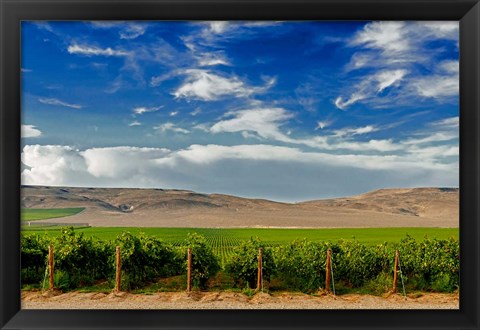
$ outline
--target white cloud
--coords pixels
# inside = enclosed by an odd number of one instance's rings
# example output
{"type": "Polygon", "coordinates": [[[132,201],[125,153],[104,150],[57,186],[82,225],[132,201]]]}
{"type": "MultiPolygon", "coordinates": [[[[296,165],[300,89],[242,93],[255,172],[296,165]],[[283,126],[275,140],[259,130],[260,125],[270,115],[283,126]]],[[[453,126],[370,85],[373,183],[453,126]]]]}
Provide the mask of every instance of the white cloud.
{"type": "Polygon", "coordinates": [[[335,104],[338,108],[343,110],[356,103],[362,103],[372,107],[379,108],[402,104],[407,105],[422,99],[432,99],[439,102],[455,100],[459,93],[458,60],[445,61],[438,64],[439,58],[444,51],[444,46],[432,46],[432,42],[442,40],[458,47],[459,29],[459,23],[454,21],[450,22],[391,22],[383,21],[368,23],[351,38],[346,45],[357,48],[345,68],[347,72],[361,69],[365,71],[357,71],[357,78],[360,82],[352,86],[351,80],[346,80],[346,91],[336,98],[335,104]],[[372,74],[372,70],[383,71],[383,75],[376,73],[372,74]],[[386,88],[390,89],[384,94],[386,88]]]}
{"type": "Polygon", "coordinates": [[[144,23],[129,22],[121,21],[92,21],[90,23],[93,28],[98,29],[118,29],[118,33],[121,39],[128,39],[126,40],[135,39],[142,35],[146,32],[148,25],[144,23]]]}
{"type": "Polygon", "coordinates": [[[424,77],[420,77],[413,79],[411,84],[418,94],[421,96],[429,98],[436,98],[455,97],[459,95],[459,61],[445,61],[440,63],[437,69],[437,73],[424,77]]]}
{"type": "Polygon", "coordinates": [[[88,56],[108,56],[106,57],[113,56],[122,57],[131,55],[130,53],[122,50],[115,50],[109,47],[107,48],[101,48],[94,46],[71,44],[67,49],[68,52],[72,54],[78,54],[88,56]]]}
{"type": "Polygon", "coordinates": [[[163,133],[170,131],[177,133],[188,134],[190,133],[190,131],[186,129],[178,127],[174,124],[170,122],[168,122],[154,127],[154,129],[159,131],[163,133]]]}
{"type": "Polygon", "coordinates": [[[163,148],[145,148],[122,146],[121,147],[97,148],[87,149],[79,154],[83,156],[87,172],[95,177],[110,178],[123,178],[138,175],[144,170],[155,166],[155,160],[169,154],[170,150],[163,148]],[[134,161],[127,161],[131,159],[134,161]]]}
{"type": "Polygon", "coordinates": [[[426,32],[426,37],[424,33],[424,37],[433,38],[452,40],[457,41],[459,37],[459,21],[432,21],[430,22],[417,22],[418,25],[425,28],[426,32]]]}
{"type": "Polygon", "coordinates": [[[228,29],[229,25],[229,22],[227,21],[213,21],[211,22],[207,22],[208,27],[210,32],[217,34],[223,33],[224,32],[228,29]]]}
{"type": "Polygon", "coordinates": [[[32,70],[31,69],[21,68],[21,72],[24,73],[32,72],[32,70]]]}
{"type": "Polygon", "coordinates": [[[142,124],[138,121],[133,121],[127,125],[131,127],[136,126],[141,126],[142,124]]]}
{"type": "Polygon", "coordinates": [[[436,121],[436,122],[431,123],[431,126],[441,127],[448,128],[458,128],[459,126],[459,116],[453,116],[455,117],[451,117],[436,121]]]}
{"type": "Polygon", "coordinates": [[[369,100],[375,102],[377,99],[383,97],[379,94],[389,87],[398,87],[400,83],[408,72],[405,70],[397,69],[399,70],[387,70],[376,73],[366,77],[354,87],[354,92],[349,97],[345,99],[341,96],[337,97],[334,103],[337,108],[344,110],[351,105],[360,101],[368,102],[369,100]]]}
{"type": "Polygon", "coordinates": [[[274,78],[269,81],[262,87],[253,87],[248,85],[235,76],[228,77],[224,77],[207,70],[194,69],[184,70],[184,74],[188,76],[182,85],[172,94],[177,98],[193,99],[207,101],[214,101],[226,96],[243,97],[247,97],[253,94],[263,92],[267,90],[276,83],[274,78]]]}
{"type": "Polygon", "coordinates": [[[406,26],[406,22],[384,21],[379,22],[373,22],[365,25],[363,29],[356,33],[356,34],[349,43],[353,46],[363,46],[369,48],[377,49],[390,54],[395,54],[402,53],[409,50],[411,47],[410,40],[405,37],[404,30],[406,26]]]}
{"type": "Polygon", "coordinates": [[[253,132],[266,139],[273,139],[281,141],[288,141],[290,139],[280,132],[279,127],[287,120],[293,117],[293,115],[282,108],[256,108],[254,109],[249,109],[226,113],[225,117],[234,117],[232,118],[222,120],[213,125],[210,129],[211,133],[232,132],[253,132]]]}
{"type": "Polygon", "coordinates": [[[402,145],[394,143],[392,140],[377,140],[373,139],[365,142],[348,140],[344,137],[350,137],[355,135],[364,134],[376,131],[380,129],[372,125],[356,128],[347,128],[335,131],[333,135],[329,136],[316,136],[302,139],[294,138],[282,132],[280,128],[285,125],[287,120],[293,118],[293,114],[282,108],[255,108],[230,112],[225,115],[228,119],[223,119],[211,126],[210,133],[220,133],[224,132],[235,133],[240,133],[245,137],[251,138],[255,136],[264,139],[277,141],[290,144],[302,145],[317,149],[332,150],[375,151],[384,152],[403,149],[402,145]]]}
{"type": "Polygon", "coordinates": [[[174,116],[175,116],[180,112],[176,111],[173,111],[168,114],[173,117],[174,116]]]}
{"type": "Polygon", "coordinates": [[[82,107],[81,105],[68,103],[54,98],[39,98],[38,100],[39,102],[44,104],[60,106],[72,108],[77,109],[81,109],[82,107]]]}
{"type": "MultiPolygon", "coordinates": [[[[22,153],[22,162],[26,165],[22,172],[22,184],[107,187],[146,187],[190,189],[202,192],[218,192],[251,197],[259,197],[283,200],[302,200],[325,197],[350,195],[382,187],[449,186],[458,186],[458,163],[441,163],[420,155],[412,154],[401,156],[390,155],[386,156],[345,154],[332,154],[321,152],[306,152],[295,148],[259,144],[230,146],[216,145],[193,145],[185,149],[173,151],[162,148],[140,148],[127,146],[78,150],[65,146],[25,146],[22,153]]],[[[455,154],[455,150],[436,151],[445,155],[455,154]]],[[[435,151],[431,150],[430,154],[434,155],[435,151]]]]}
{"type": "Polygon", "coordinates": [[[229,60],[226,57],[223,53],[219,52],[214,52],[216,53],[203,53],[199,55],[197,59],[198,61],[198,65],[201,66],[209,66],[222,65],[229,66],[230,64],[229,60]]]}
{"type": "Polygon", "coordinates": [[[191,117],[192,116],[196,116],[200,114],[201,112],[202,114],[202,112],[201,108],[196,108],[194,111],[190,112],[191,117]]]}
{"type": "Polygon", "coordinates": [[[407,74],[407,70],[394,70],[390,71],[385,71],[378,74],[374,76],[374,78],[377,82],[378,83],[377,88],[377,93],[380,93],[385,89],[389,87],[402,80],[405,75],[407,74]]]}
{"type": "Polygon", "coordinates": [[[119,33],[121,39],[125,39],[129,40],[131,39],[135,39],[140,36],[141,36],[145,33],[146,29],[146,25],[144,24],[136,24],[130,23],[121,31],[119,33]]]}
{"type": "Polygon", "coordinates": [[[429,132],[426,132],[426,136],[421,138],[410,138],[401,142],[404,144],[411,145],[425,144],[435,142],[451,141],[452,140],[458,139],[458,133],[456,132],[437,132],[433,133],[429,132]]]}
{"type": "Polygon", "coordinates": [[[317,125],[315,129],[315,130],[322,129],[323,129],[331,125],[333,123],[330,121],[317,121],[317,125]]]}
{"type": "Polygon", "coordinates": [[[83,179],[89,176],[83,158],[77,150],[67,146],[53,146],[28,145],[23,148],[21,156],[22,162],[31,168],[22,170],[22,184],[29,184],[52,185],[63,185],[61,184],[77,185],[81,184],[83,179]]]}
{"type": "Polygon", "coordinates": [[[38,137],[42,135],[42,132],[33,125],[21,125],[21,134],[22,138],[25,138],[38,137]]]}
{"type": "Polygon", "coordinates": [[[344,110],[351,105],[366,98],[366,95],[364,95],[360,93],[354,93],[346,100],[341,96],[337,97],[334,102],[335,106],[340,110],[344,110]]]}
{"type": "Polygon", "coordinates": [[[352,136],[357,135],[366,134],[380,130],[379,129],[379,128],[373,125],[369,125],[362,127],[350,128],[350,127],[337,130],[333,131],[334,135],[339,137],[348,136],[352,136]]]}
{"type": "Polygon", "coordinates": [[[158,106],[156,107],[137,107],[132,110],[132,112],[136,115],[141,115],[145,113],[154,112],[155,112],[163,108],[165,106],[158,106]]]}

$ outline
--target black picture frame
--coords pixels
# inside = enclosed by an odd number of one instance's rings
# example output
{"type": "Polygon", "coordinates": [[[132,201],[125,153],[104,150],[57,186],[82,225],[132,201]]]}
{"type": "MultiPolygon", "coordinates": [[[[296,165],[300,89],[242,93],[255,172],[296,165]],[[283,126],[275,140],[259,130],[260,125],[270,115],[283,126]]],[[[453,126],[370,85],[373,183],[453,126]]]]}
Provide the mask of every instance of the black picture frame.
{"type": "Polygon", "coordinates": [[[202,329],[212,328],[225,329],[301,329],[305,328],[340,329],[479,329],[479,247],[480,235],[478,222],[479,218],[480,159],[479,144],[480,122],[480,5],[477,0],[221,0],[98,0],[0,0],[1,54],[0,167],[0,325],[2,329],[202,329]],[[249,20],[460,20],[460,241],[461,247],[460,310],[282,310],[159,310],[155,311],[139,310],[21,310],[20,297],[20,122],[20,21],[25,20],[249,20]]]}

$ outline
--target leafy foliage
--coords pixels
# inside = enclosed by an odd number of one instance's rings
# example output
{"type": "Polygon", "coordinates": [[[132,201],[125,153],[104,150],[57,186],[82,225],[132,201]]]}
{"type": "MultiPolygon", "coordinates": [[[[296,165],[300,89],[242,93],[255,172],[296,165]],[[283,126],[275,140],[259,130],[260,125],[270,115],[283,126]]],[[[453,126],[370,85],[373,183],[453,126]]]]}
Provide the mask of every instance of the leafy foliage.
{"type": "MultiPolygon", "coordinates": [[[[122,282],[122,287],[128,289],[139,287],[144,283],[157,277],[179,275],[181,272],[183,261],[178,252],[170,245],[154,237],[147,236],[143,234],[137,236],[125,231],[115,241],[115,245],[120,247],[121,254],[122,282]]],[[[115,253],[111,252],[110,263],[115,268],[115,253]]]]}
{"type": "Polygon", "coordinates": [[[312,242],[305,240],[295,241],[287,245],[277,247],[275,251],[275,258],[277,266],[277,276],[283,279],[287,287],[307,292],[315,291],[325,284],[326,264],[326,257],[328,244],[323,243],[312,242]]]}
{"type": "MultiPolygon", "coordinates": [[[[192,285],[202,288],[206,288],[207,281],[214,276],[220,271],[220,260],[213,252],[211,246],[207,244],[207,240],[202,236],[196,233],[189,233],[186,240],[185,244],[187,247],[192,249],[192,285]]],[[[187,260],[187,252],[185,252],[185,260],[187,260]]],[[[185,261],[185,270],[187,266],[187,261],[185,261]]]]}
{"type": "MultiPolygon", "coordinates": [[[[226,258],[225,271],[235,283],[243,288],[256,288],[258,248],[263,248],[263,276],[266,281],[276,281],[288,289],[313,292],[325,286],[326,253],[329,247],[332,251],[333,280],[343,288],[358,288],[368,292],[380,293],[390,288],[392,279],[395,250],[399,249],[401,272],[408,289],[452,292],[458,288],[460,261],[458,239],[427,239],[417,241],[408,235],[395,245],[385,243],[373,246],[356,241],[318,242],[302,240],[272,247],[257,239],[249,239],[232,248],[230,255],[226,258]]],[[[194,287],[206,288],[209,282],[221,269],[219,258],[212,250],[212,243],[203,236],[196,233],[189,234],[183,245],[175,246],[164,242],[153,236],[124,232],[113,241],[104,241],[84,237],[83,233],[67,227],[56,237],[33,235],[23,235],[21,242],[22,280],[24,284],[39,285],[45,278],[49,243],[53,245],[55,257],[55,286],[67,290],[94,283],[98,280],[107,280],[112,283],[115,276],[115,246],[120,246],[122,262],[122,289],[131,289],[141,287],[160,277],[167,277],[186,274],[187,248],[192,248],[192,278],[194,287]]]]}
{"type": "Polygon", "coordinates": [[[272,274],[275,272],[276,268],[271,248],[266,248],[264,244],[260,240],[251,238],[250,240],[242,242],[239,246],[234,249],[233,254],[227,262],[225,268],[227,273],[229,273],[233,278],[236,285],[248,285],[249,288],[256,288],[256,284],[258,273],[258,255],[260,247],[263,251],[262,264],[263,279],[269,281],[272,274]]]}
{"type": "Polygon", "coordinates": [[[47,267],[48,245],[48,240],[38,235],[29,235],[27,236],[23,236],[21,242],[21,255],[22,277],[22,283],[38,283],[43,280],[46,265],[47,267]]]}
{"type": "Polygon", "coordinates": [[[76,233],[73,228],[68,228],[63,230],[61,235],[51,242],[54,247],[54,253],[55,269],[68,275],[70,288],[92,284],[95,280],[110,277],[113,272],[113,268],[109,265],[108,260],[113,251],[110,245],[95,241],[91,238],[85,238],[82,233],[76,233]]]}

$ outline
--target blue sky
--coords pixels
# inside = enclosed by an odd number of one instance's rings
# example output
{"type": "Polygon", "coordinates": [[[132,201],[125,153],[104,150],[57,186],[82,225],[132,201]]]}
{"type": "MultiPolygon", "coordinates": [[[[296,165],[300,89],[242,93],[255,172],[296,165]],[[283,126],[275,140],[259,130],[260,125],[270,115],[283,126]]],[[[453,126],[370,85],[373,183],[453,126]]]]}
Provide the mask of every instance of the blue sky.
{"type": "Polygon", "coordinates": [[[294,201],[351,195],[379,188],[434,186],[458,186],[458,128],[459,124],[458,59],[458,22],[122,22],[22,22],[22,183],[40,185],[165,188],[188,189],[209,193],[215,192],[285,201],[294,201]]]}

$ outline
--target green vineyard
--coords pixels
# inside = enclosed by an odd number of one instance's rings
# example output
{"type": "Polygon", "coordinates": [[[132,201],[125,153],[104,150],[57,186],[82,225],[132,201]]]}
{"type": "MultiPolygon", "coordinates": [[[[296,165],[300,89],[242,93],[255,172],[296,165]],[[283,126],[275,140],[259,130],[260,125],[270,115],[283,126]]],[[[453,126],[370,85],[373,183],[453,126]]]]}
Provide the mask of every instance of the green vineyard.
{"type": "MultiPolygon", "coordinates": [[[[164,279],[181,277],[173,281],[178,284],[173,290],[184,289],[188,247],[193,251],[193,277],[196,287],[203,289],[217,289],[254,287],[259,249],[263,250],[263,270],[269,290],[280,290],[312,292],[321,288],[325,280],[325,266],[327,250],[332,250],[332,268],[339,290],[365,290],[369,292],[382,293],[390,287],[395,251],[399,251],[402,268],[401,273],[409,290],[445,291],[451,292],[459,288],[459,240],[453,235],[446,238],[416,238],[407,234],[396,241],[384,242],[379,244],[365,243],[355,239],[333,241],[300,239],[287,240],[272,239],[270,231],[265,233],[270,240],[254,237],[241,236],[237,230],[213,229],[189,230],[184,236],[176,229],[170,229],[170,237],[164,232],[162,238],[149,234],[123,231],[113,239],[103,240],[85,235],[84,229],[69,228],[55,231],[46,231],[40,235],[27,232],[22,236],[22,284],[36,286],[45,281],[47,255],[50,245],[55,252],[56,286],[66,291],[99,283],[111,289],[115,271],[115,256],[116,246],[121,251],[122,287],[127,290],[141,289],[164,279]]],[[[243,235],[252,234],[252,231],[244,231],[243,235]]]]}

